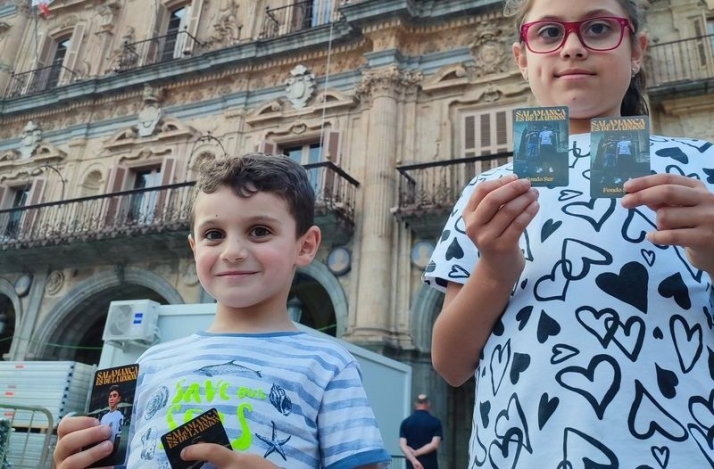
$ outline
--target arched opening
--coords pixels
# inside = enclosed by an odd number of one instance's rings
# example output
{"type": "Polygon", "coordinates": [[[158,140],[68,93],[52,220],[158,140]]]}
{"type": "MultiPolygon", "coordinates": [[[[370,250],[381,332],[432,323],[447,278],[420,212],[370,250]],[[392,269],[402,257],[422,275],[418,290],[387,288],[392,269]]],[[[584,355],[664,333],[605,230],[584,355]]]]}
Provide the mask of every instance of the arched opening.
{"type": "Polygon", "coordinates": [[[105,289],[81,301],[70,314],[76,320],[69,320],[57,325],[55,331],[50,337],[46,354],[57,360],[67,360],[90,364],[99,364],[103,344],[102,336],[110,303],[116,301],[143,299],[153,300],[161,304],[168,304],[167,300],[151,289],[144,286],[131,284],[124,284],[105,289]]]}
{"type": "Polygon", "coordinates": [[[4,355],[9,353],[11,348],[15,330],[16,314],[13,303],[9,297],[0,294],[0,361],[4,355]]]}
{"type": "Polygon", "coordinates": [[[87,174],[81,184],[79,197],[87,197],[96,195],[100,195],[99,194],[101,190],[102,176],[101,171],[95,170],[87,174]]]}
{"type": "Polygon", "coordinates": [[[299,323],[333,336],[337,335],[337,321],[334,306],[328,293],[321,283],[308,274],[303,272],[298,272],[294,278],[289,297],[288,304],[288,308],[293,320],[297,320],[299,323]]]}

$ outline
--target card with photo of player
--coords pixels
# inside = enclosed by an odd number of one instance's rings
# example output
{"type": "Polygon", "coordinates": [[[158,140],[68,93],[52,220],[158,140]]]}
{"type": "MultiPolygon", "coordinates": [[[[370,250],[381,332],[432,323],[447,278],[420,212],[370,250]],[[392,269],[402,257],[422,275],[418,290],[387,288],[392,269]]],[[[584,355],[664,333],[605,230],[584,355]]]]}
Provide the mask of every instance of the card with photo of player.
{"type": "Polygon", "coordinates": [[[649,123],[649,116],[629,116],[612,118],[597,118],[591,120],[591,157],[590,188],[591,198],[619,198],[625,195],[623,185],[627,180],[650,174],[651,170],[650,160],[649,123]]]}
{"type": "Polygon", "coordinates": [[[111,428],[110,440],[113,444],[114,448],[111,454],[90,466],[94,468],[121,465],[125,464],[127,455],[129,431],[139,369],[137,364],[123,366],[99,370],[95,373],[91,395],[88,415],[99,419],[100,423],[111,428]]]}
{"type": "Polygon", "coordinates": [[[514,153],[513,165],[514,171],[520,178],[528,179],[534,187],[546,187],[567,186],[569,167],[568,161],[569,127],[568,108],[564,106],[552,107],[518,108],[513,111],[514,153]]]}
{"type": "Polygon", "coordinates": [[[182,450],[188,446],[198,443],[212,443],[231,448],[230,442],[217,410],[213,408],[182,425],[167,433],[161,437],[162,444],[169,460],[172,469],[192,469],[200,467],[205,461],[184,461],[180,456],[182,450]]]}

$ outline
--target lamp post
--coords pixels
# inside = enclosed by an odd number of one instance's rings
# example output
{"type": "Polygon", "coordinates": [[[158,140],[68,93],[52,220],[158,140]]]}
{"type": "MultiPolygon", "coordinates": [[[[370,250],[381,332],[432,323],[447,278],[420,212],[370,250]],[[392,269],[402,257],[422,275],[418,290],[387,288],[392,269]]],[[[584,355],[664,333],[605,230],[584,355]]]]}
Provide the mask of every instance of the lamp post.
{"type": "Polygon", "coordinates": [[[59,177],[62,185],[61,194],[61,199],[59,200],[64,200],[65,189],[65,185],[66,181],[63,177],[60,171],[55,167],[49,164],[45,164],[39,167],[43,168],[47,168],[50,169],[56,173],[59,177]]]}

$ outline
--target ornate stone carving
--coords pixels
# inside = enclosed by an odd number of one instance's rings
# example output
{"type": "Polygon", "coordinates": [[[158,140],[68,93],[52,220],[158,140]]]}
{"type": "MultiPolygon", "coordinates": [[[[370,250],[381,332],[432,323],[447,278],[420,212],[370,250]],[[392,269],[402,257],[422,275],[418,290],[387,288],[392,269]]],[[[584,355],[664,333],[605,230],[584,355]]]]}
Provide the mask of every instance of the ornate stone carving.
{"type": "Polygon", "coordinates": [[[116,17],[121,4],[116,0],[110,0],[98,7],[99,20],[99,24],[102,31],[112,31],[116,22],[116,17]]]}
{"type": "Polygon", "coordinates": [[[207,50],[213,50],[228,47],[237,43],[240,39],[241,30],[243,25],[238,23],[238,12],[239,6],[235,0],[225,0],[220,8],[212,19],[213,34],[203,43],[203,47],[207,50]]]}
{"type": "Polygon", "coordinates": [[[19,150],[20,152],[21,159],[28,159],[32,156],[42,140],[42,129],[31,121],[29,121],[23,130],[23,138],[21,146],[19,150]]]}
{"type": "Polygon", "coordinates": [[[137,64],[139,59],[139,55],[127,49],[126,45],[134,43],[134,35],[135,31],[133,27],[129,26],[122,37],[122,43],[110,55],[108,59],[108,66],[105,71],[108,72],[112,71],[117,72],[135,67],[137,64]]]}
{"type": "Polygon", "coordinates": [[[505,72],[514,66],[512,62],[511,56],[508,52],[509,48],[507,46],[508,39],[500,28],[486,22],[483,22],[475,28],[478,32],[471,43],[470,48],[476,67],[476,77],[505,72]]]}
{"type": "Polygon", "coordinates": [[[49,275],[46,286],[46,291],[51,295],[55,295],[60,292],[64,284],[65,279],[64,275],[62,271],[54,271],[49,275]]]}
{"type": "Polygon", "coordinates": [[[307,101],[313,96],[315,88],[315,75],[309,72],[307,68],[302,65],[297,65],[290,73],[291,76],[285,81],[286,89],[286,95],[289,100],[296,109],[302,109],[307,105],[307,101]]]}
{"type": "Polygon", "coordinates": [[[154,87],[149,84],[144,85],[142,98],[144,102],[144,108],[138,113],[138,132],[140,137],[145,137],[153,134],[159,122],[163,115],[162,111],[158,104],[162,101],[164,92],[162,87],[154,87]]]}
{"type": "Polygon", "coordinates": [[[419,70],[400,70],[395,64],[386,68],[368,71],[363,75],[362,82],[358,86],[356,92],[357,96],[361,98],[383,94],[402,93],[420,84],[423,78],[423,73],[419,70]]]}

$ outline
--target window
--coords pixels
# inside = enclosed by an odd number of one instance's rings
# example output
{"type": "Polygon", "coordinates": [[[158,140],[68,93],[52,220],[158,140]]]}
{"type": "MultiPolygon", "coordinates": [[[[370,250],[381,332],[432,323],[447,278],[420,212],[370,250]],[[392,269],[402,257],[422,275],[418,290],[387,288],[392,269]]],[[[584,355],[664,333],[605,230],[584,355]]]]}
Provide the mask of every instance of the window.
{"type": "Polygon", "coordinates": [[[187,21],[190,14],[190,5],[171,10],[170,14],[161,54],[160,61],[168,61],[182,57],[184,47],[186,43],[186,37],[187,21]]]}
{"type": "Polygon", "coordinates": [[[57,42],[57,46],[51,62],[51,66],[45,89],[51,89],[57,86],[64,61],[71,44],[71,38],[67,38],[57,42]]]}
{"type": "MultiPolygon", "coordinates": [[[[457,157],[470,157],[494,155],[513,151],[512,135],[513,131],[512,108],[508,108],[492,109],[462,114],[462,146],[461,154],[457,157]]],[[[476,174],[509,162],[509,156],[491,159],[485,159],[469,166],[473,172],[472,177],[476,174]]]]}
{"type": "MultiPolygon", "coordinates": [[[[129,220],[142,224],[153,222],[158,192],[157,190],[141,192],[132,195],[129,216],[129,220]]],[[[132,190],[145,189],[161,186],[162,180],[161,167],[139,170],[132,172],[133,180],[132,190]]]]}
{"type": "Polygon", "coordinates": [[[710,53],[714,54],[714,18],[707,18],[706,28],[706,32],[709,37],[710,41],[710,53]]]}
{"type": "Polygon", "coordinates": [[[307,2],[307,15],[311,20],[311,26],[313,27],[330,23],[333,9],[333,0],[313,0],[307,2]]]}
{"type": "MultiPolygon", "coordinates": [[[[15,212],[10,212],[7,224],[6,224],[3,237],[13,239],[18,237],[21,228],[24,211],[13,211],[15,212]]],[[[30,195],[31,188],[30,185],[11,189],[10,197],[11,203],[9,208],[18,208],[27,205],[30,195]]]]}
{"type": "MultiPolygon", "coordinates": [[[[321,161],[322,145],[319,143],[308,143],[306,144],[291,146],[283,146],[281,149],[281,153],[289,157],[300,164],[305,165],[321,161]]],[[[308,177],[311,184],[317,194],[319,187],[319,177],[321,172],[321,168],[314,168],[312,169],[307,169],[308,177]]]]}

